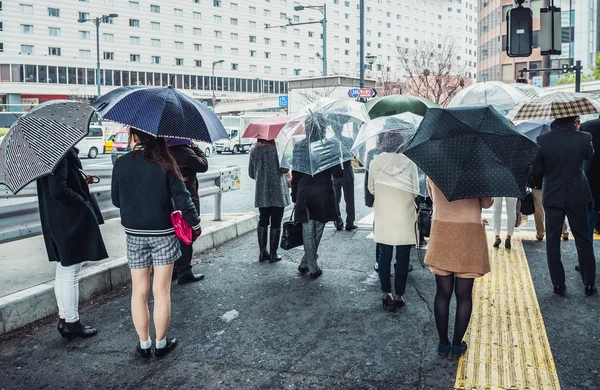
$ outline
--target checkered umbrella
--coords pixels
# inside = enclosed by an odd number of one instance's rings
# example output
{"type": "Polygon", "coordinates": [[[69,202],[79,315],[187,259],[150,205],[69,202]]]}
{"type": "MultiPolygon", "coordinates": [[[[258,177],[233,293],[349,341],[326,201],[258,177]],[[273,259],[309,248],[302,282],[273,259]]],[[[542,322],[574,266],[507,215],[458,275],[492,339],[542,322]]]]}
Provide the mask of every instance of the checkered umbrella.
{"type": "Polygon", "coordinates": [[[507,118],[514,122],[526,120],[553,119],[600,113],[600,99],[590,94],[578,93],[556,92],[545,96],[539,97],[518,105],[507,114],[507,118]]]}
{"type": "Polygon", "coordinates": [[[19,118],[13,125],[0,146],[0,184],[4,184],[15,194],[28,184],[41,177],[52,174],[56,166],[70,149],[88,134],[90,121],[95,111],[89,105],[74,101],[52,101],[40,105],[19,118]]]}

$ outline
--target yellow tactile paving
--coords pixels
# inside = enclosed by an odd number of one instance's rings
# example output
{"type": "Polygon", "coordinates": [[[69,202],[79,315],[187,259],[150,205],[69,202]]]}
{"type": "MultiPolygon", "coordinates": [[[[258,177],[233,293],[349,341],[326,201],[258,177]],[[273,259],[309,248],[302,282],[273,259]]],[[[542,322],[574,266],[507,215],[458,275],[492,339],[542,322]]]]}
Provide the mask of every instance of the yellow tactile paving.
{"type": "Polygon", "coordinates": [[[513,251],[492,248],[493,237],[490,235],[491,261],[491,273],[475,282],[473,294],[473,310],[470,326],[465,339],[469,346],[467,352],[459,361],[454,389],[514,389],[559,390],[560,385],[542,317],[521,240],[522,236],[513,237],[513,251]]]}

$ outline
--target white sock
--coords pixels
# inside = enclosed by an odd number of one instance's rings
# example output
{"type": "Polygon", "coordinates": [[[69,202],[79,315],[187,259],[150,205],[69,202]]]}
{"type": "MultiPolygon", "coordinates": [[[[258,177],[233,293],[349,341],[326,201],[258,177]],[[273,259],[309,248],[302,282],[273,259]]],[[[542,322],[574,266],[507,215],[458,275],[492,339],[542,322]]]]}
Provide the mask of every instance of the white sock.
{"type": "Polygon", "coordinates": [[[143,349],[147,349],[151,348],[152,343],[150,338],[146,341],[141,341],[140,339],[140,347],[143,349]]]}
{"type": "Polygon", "coordinates": [[[167,344],[167,340],[166,337],[162,340],[156,340],[156,348],[159,349],[165,348],[167,344]]]}

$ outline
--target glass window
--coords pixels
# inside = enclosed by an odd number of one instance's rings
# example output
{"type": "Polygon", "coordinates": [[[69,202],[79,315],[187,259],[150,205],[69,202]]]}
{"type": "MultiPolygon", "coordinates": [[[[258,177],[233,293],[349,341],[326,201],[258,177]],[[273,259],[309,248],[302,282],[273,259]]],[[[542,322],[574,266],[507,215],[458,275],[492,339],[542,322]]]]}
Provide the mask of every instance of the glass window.
{"type": "Polygon", "coordinates": [[[201,13],[199,12],[193,12],[193,18],[196,20],[200,20],[201,18],[201,13]]]}
{"type": "Polygon", "coordinates": [[[154,73],[154,85],[157,86],[161,86],[161,73],[154,73]]]}
{"type": "Polygon", "coordinates": [[[130,84],[130,82],[129,71],[122,71],[122,82],[123,86],[129,86],[130,84]]]}
{"type": "Polygon", "coordinates": [[[21,54],[32,55],[34,54],[34,46],[32,45],[21,45],[21,54]]]}
{"type": "Polygon", "coordinates": [[[161,57],[159,56],[152,56],[151,59],[152,64],[160,64],[161,62],[161,57]]]}
{"type": "Polygon", "coordinates": [[[133,45],[140,45],[141,39],[140,41],[140,37],[132,36],[130,36],[130,43],[133,45]]]}
{"type": "Polygon", "coordinates": [[[46,83],[47,81],[47,66],[38,65],[38,82],[41,83],[46,83]]]}
{"type": "Polygon", "coordinates": [[[129,1],[129,8],[133,10],[139,10],[139,2],[135,1],[129,1]]]}
{"type": "Polygon", "coordinates": [[[183,33],[183,26],[179,25],[175,25],[174,28],[175,32],[178,33],[183,33]]]}
{"type": "Polygon", "coordinates": [[[190,89],[190,76],[188,75],[184,75],[183,82],[183,88],[186,89],[190,89]]]}
{"type": "Polygon", "coordinates": [[[60,36],[60,28],[50,27],[49,26],[48,31],[49,36],[60,36]]]}
{"type": "Polygon", "coordinates": [[[117,86],[121,86],[121,71],[115,70],[113,74],[114,81],[114,85],[117,86]]]}
{"type": "Polygon", "coordinates": [[[37,82],[37,67],[34,65],[24,65],[25,67],[25,82],[31,82],[33,83],[37,82]]]}
{"type": "Polygon", "coordinates": [[[150,5],[150,8],[151,12],[156,13],[160,13],[160,6],[158,5],[150,5]]]}
{"type": "Polygon", "coordinates": [[[61,48],[51,47],[48,48],[49,54],[49,56],[61,56],[61,48]]]}
{"type": "Polygon", "coordinates": [[[129,26],[132,27],[138,28],[140,24],[139,25],[139,20],[135,19],[129,19],[129,26]]]}
{"type": "Polygon", "coordinates": [[[55,85],[58,81],[57,67],[55,66],[49,66],[48,69],[48,82],[51,83],[55,83],[55,85]]]}
{"type": "Polygon", "coordinates": [[[130,54],[130,62],[140,62],[140,55],[138,54],[130,54]]]}
{"type": "Polygon", "coordinates": [[[225,77],[224,79],[223,77],[223,90],[225,91],[229,91],[229,78],[225,77]]]}
{"type": "Polygon", "coordinates": [[[204,76],[203,79],[203,86],[204,90],[210,90],[211,88],[211,82],[210,77],[206,76],[204,76]]]}
{"type": "Polygon", "coordinates": [[[83,40],[90,40],[91,38],[91,36],[90,31],[84,31],[80,30],[79,33],[79,38],[83,40]]]}
{"type": "Polygon", "coordinates": [[[24,4],[20,4],[19,7],[20,13],[27,14],[33,14],[33,5],[24,4]]]}
{"type": "Polygon", "coordinates": [[[67,82],[67,68],[65,67],[58,67],[58,82],[61,84],[66,84],[67,82]]]}
{"type": "Polygon", "coordinates": [[[235,80],[237,80],[233,78],[229,78],[229,90],[231,91],[235,91],[235,80]]]}
{"type": "Polygon", "coordinates": [[[85,72],[85,68],[77,68],[77,83],[81,85],[84,85],[85,83],[85,79],[86,75],[85,72]]]}
{"type": "Polygon", "coordinates": [[[20,28],[21,33],[28,34],[33,34],[33,25],[22,24],[21,23],[20,28]]]}
{"type": "Polygon", "coordinates": [[[113,84],[113,71],[111,70],[105,70],[105,72],[104,85],[108,86],[112,86],[113,84]]]}
{"type": "Polygon", "coordinates": [[[191,75],[190,78],[190,88],[194,90],[197,89],[197,77],[195,75],[191,75]]]}
{"type": "Polygon", "coordinates": [[[48,8],[48,16],[53,17],[60,17],[60,9],[56,8],[48,8]]]}
{"type": "Polygon", "coordinates": [[[169,75],[165,73],[162,73],[162,86],[168,86],[169,84],[169,75]]]}
{"type": "Polygon", "coordinates": [[[158,22],[151,22],[151,28],[154,30],[160,30],[160,23],[158,22]]]}
{"type": "Polygon", "coordinates": [[[176,88],[182,88],[183,79],[182,75],[176,75],[176,88]]]}
{"type": "Polygon", "coordinates": [[[175,8],[174,11],[174,15],[177,17],[183,17],[183,10],[181,9],[175,8]]]}
{"type": "Polygon", "coordinates": [[[134,71],[131,71],[130,74],[130,84],[133,85],[138,85],[138,72],[134,71]]]}
{"type": "Polygon", "coordinates": [[[91,68],[88,68],[87,71],[87,85],[94,85],[96,84],[95,75],[95,69],[91,68]]]}
{"type": "Polygon", "coordinates": [[[77,75],[77,69],[73,67],[69,67],[67,70],[67,78],[68,84],[77,84],[76,73],[77,75]]]}
{"type": "Polygon", "coordinates": [[[91,51],[89,50],[79,50],[79,58],[84,59],[90,59],[91,57],[91,51]]]}
{"type": "Polygon", "coordinates": [[[151,39],[151,46],[154,47],[159,47],[161,46],[161,42],[160,39],[151,39]]]}

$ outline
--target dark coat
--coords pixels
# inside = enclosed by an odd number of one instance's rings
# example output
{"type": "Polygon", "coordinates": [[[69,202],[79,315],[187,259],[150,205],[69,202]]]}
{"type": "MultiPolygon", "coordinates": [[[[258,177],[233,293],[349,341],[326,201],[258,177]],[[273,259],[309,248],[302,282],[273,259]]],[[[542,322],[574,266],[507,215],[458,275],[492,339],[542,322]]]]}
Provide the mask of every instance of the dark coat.
{"type": "Polygon", "coordinates": [[[372,160],[380,151],[376,149],[372,149],[374,150],[369,151],[367,155],[365,168],[366,166],[367,170],[365,171],[364,184],[364,189],[365,205],[368,207],[373,207],[374,203],[374,195],[370,193],[368,185],[369,175],[368,169],[372,160]]]}
{"type": "Polygon", "coordinates": [[[90,193],[81,170],[81,163],[75,152],[71,151],[61,161],[56,168],[53,175],[47,176],[37,180],[37,187],[41,225],[49,260],[60,262],[64,267],[88,261],[98,261],[108,257],[99,226],[104,222],[95,198],[90,193]]]}
{"type": "Polygon", "coordinates": [[[586,174],[595,204],[595,210],[600,212],[600,118],[583,123],[580,131],[591,134],[594,150],[597,151],[592,159],[587,160],[586,167],[586,174]]]}
{"type": "Polygon", "coordinates": [[[198,213],[200,213],[200,205],[198,191],[198,186],[197,173],[205,173],[208,169],[208,161],[206,155],[197,146],[179,145],[178,146],[170,147],[169,151],[175,160],[178,166],[185,183],[186,188],[189,193],[198,213]]]}
{"type": "Polygon", "coordinates": [[[335,198],[333,189],[332,176],[339,179],[344,175],[340,164],[324,171],[312,176],[296,171],[292,171],[292,201],[296,203],[295,216],[295,221],[300,222],[308,222],[310,213],[310,219],[316,221],[326,223],[330,221],[337,221],[337,216],[335,198]]]}
{"type": "MultiPolygon", "coordinates": [[[[354,171],[351,160],[349,160],[344,162],[342,166],[343,168],[343,178],[342,176],[344,182],[352,182],[353,184],[355,178],[354,171]]],[[[343,145],[346,149],[348,151],[352,150],[353,142],[352,138],[341,136],[340,137],[343,145]]]]}
{"type": "Polygon", "coordinates": [[[593,200],[588,182],[583,170],[584,161],[593,157],[594,153],[592,142],[592,136],[588,133],[577,131],[574,124],[565,126],[553,127],[550,132],[542,135],[537,139],[540,148],[534,164],[534,175],[543,178],[543,196],[542,200],[544,207],[566,208],[588,204],[593,200]]]}

